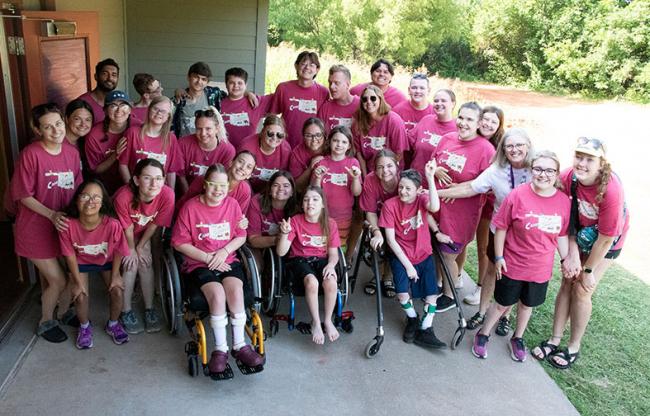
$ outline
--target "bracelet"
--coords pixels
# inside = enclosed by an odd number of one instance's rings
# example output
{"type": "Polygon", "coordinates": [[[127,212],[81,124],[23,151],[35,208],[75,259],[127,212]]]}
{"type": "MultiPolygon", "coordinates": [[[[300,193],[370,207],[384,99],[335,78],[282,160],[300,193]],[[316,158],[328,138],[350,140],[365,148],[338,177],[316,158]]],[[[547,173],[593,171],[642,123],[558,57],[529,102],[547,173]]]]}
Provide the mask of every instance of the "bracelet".
{"type": "Polygon", "coordinates": [[[494,260],[495,263],[500,260],[504,260],[504,256],[496,256],[495,255],[494,260]]]}
{"type": "Polygon", "coordinates": [[[567,258],[564,258],[560,259],[560,264],[563,264],[566,259],[567,258]]]}
{"type": "Polygon", "coordinates": [[[227,246],[221,247],[224,248],[222,249],[226,251],[227,255],[231,254],[230,253],[230,252],[227,248],[227,246]]]}

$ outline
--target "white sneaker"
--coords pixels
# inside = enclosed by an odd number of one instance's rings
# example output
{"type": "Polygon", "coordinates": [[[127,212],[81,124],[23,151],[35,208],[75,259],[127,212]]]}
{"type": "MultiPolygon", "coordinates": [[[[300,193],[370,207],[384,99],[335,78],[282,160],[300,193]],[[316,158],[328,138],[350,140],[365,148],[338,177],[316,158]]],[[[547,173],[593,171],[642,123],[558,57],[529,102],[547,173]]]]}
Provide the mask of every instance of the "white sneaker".
{"type": "Polygon", "coordinates": [[[472,293],[471,293],[464,297],[463,301],[468,304],[471,305],[478,305],[480,302],[481,290],[481,286],[477,285],[472,293]]]}

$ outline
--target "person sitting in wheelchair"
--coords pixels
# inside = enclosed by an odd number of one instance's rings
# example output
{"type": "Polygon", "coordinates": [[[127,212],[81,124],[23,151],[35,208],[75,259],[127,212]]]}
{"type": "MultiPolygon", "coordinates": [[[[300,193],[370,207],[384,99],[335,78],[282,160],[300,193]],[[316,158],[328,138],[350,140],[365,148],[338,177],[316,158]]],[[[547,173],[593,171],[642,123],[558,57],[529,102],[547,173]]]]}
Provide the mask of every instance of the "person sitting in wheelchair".
{"type": "Polygon", "coordinates": [[[312,341],[317,344],[324,344],[325,336],[321,327],[318,303],[318,286],[322,284],[324,295],[324,314],[323,325],[329,340],[334,343],[340,335],[331,319],[337,300],[337,280],[336,267],[339,260],[338,248],[340,247],[340,240],[337,226],[335,221],[329,217],[325,199],[321,187],[309,186],[306,191],[302,203],[303,213],[291,217],[289,221],[283,219],[280,224],[280,237],[277,242],[276,251],[279,256],[283,256],[289,252],[289,258],[286,263],[286,268],[289,278],[295,283],[303,281],[305,289],[305,296],[311,317],[312,341]]]}
{"type": "Polygon", "coordinates": [[[210,325],[213,330],[216,345],[209,362],[210,373],[217,374],[226,371],[228,359],[228,346],[226,334],[227,319],[226,304],[230,313],[230,320],[232,327],[233,358],[250,367],[256,367],[264,364],[264,359],[251,346],[246,344],[244,335],[246,319],[243,288],[246,277],[241,264],[236,257],[236,252],[246,241],[246,231],[240,227],[240,221],[243,217],[241,209],[236,200],[228,196],[228,178],[225,168],[220,163],[210,167],[205,176],[203,193],[184,204],[179,213],[172,235],[172,246],[186,257],[181,269],[187,276],[191,284],[199,286],[209,305],[210,325]]]}

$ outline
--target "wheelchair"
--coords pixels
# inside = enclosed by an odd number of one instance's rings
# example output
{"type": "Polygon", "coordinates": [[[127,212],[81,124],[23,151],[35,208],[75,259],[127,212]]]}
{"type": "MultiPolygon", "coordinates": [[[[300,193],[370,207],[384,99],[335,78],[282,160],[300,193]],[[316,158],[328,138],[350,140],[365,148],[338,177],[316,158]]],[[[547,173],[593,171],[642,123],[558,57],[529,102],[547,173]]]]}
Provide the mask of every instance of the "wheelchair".
{"type": "MultiPolygon", "coordinates": [[[[303,334],[311,333],[310,324],[303,322],[296,323],[295,316],[295,297],[304,295],[301,287],[296,287],[285,274],[284,264],[286,260],[276,254],[274,247],[264,249],[263,253],[266,267],[263,273],[264,289],[264,295],[262,307],[265,314],[271,318],[269,326],[269,337],[275,336],[279,329],[279,321],[286,321],[290,332],[297,328],[303,334]],[[289,297],[289,314],[278,314],[283,298],[289,297]]],[[[344,311],[351,293],[348,269],[343,251],[338,247],[339,261],[336,268],[337,280],[337,302],[335,308],[334,325],[347,333],[351,333],[353,329],[352,321],[354,317],[353,311],[344,311]]]]}
{"type": "MultiPolygon", "coordinates": [[[[185,346],[185,351],[187,358],[189,376],[196,377],[200,372],[216,380],[230,379],[234,376],[229,364],[223,373],[211,374],[208,367],[209,355],[207,344],[208,338],[203,320],[209,315],[209,308],[206,300],[200,289],[186,283],[186,279],[181,277],[179,265],[183,262],[182,256],[170,247],[166,247],[161,260],[161,277],[159,281],[159,289],[161,301],[161,306],[170,334],[175,335],[181,331],[183,321],[191,339],[185,346]]],[[[248,284],[244,284],[244,294],[247,317],[245,331],[251,342],[251,346],[265,359],[265,336],[260,313],[262,300],[261,293],[260,277],[256,263],[249,248],[244,245],[236,252],[248,279],[248,284]]],[[[255,367],[248,367],[237,360],[238,369],[244,374],[253,374],[263,370],[263,365],[255,367]]]]}

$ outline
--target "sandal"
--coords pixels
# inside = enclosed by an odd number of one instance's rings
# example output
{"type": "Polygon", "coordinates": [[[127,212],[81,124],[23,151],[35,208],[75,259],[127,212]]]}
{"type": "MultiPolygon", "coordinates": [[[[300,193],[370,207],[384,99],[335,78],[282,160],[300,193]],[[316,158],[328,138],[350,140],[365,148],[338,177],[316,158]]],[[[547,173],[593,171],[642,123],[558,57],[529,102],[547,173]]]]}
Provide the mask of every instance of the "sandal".
{"type": "Polygon", "coordinates": [[[50,342],[55,343],[60,343],[66,341],[68,337],[64,331],[60,327],[58,321],[54,320],[49,320],[40,324],[37,329],[37,335],[50,342]]]}
{"type": "Polygon", "coordinates": [[[554,367],[558,369],[568,369],[576,362],[579,357],[579,351],[574,353],[570,353],[568,348],[563,350],[558,351],[548,357],[548,362],[554,367]],[[567,364],[561,364],[556,361],[553,357],[558,357],[563,359],[567,364]]]}
{"type": "Polygon", "coordinates": [[[371,296],[375,294],[377,289],[376,283],[374,279],[369,281],[368,281],[364,287],[364,293],[367,295],[371,296]]]}
{"type": "Polygon", "coordinates": [[[548,357],[555,354],[559,350],[559,345],[551,344],[546,341],[542,341],[536,348],[539,348],[540,353],[535,352],[535,349],[531,350],[531,354],[536,360],[540,361],[548,359],[548,357]]]}
{"type": "Polygon", "coordinates": [[[396,290],[393,281],[392,281],[386,280],[388,281],[382,281],[381,283],[382,295],[387,298],[394,298],[396,295],[396,290]]]}

